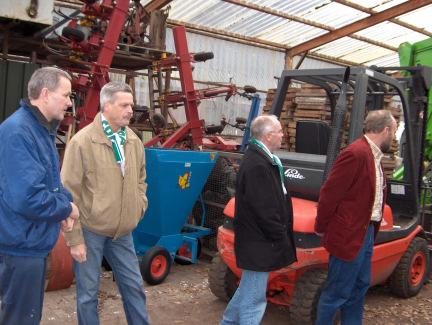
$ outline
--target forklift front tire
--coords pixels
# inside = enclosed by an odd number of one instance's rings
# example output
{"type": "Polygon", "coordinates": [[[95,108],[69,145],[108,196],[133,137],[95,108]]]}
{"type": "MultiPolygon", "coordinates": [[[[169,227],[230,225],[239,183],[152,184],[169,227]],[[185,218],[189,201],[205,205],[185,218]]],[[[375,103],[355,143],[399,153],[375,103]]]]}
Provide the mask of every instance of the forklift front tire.
{"type": "Polygon", "coordinates": [[[141,274],[144,280],[150,285],[156,285],[162,283],[169,274],[172,262],[171,257],[168,251],[164,247],[155,246],[146,251],[141,262],[140,267],[141,274]]]}
{"type": "Polygon", "coordinates": [[[304,273],[295,284],[290,308],[291,318],[294,324],[302,324],[313,325],[316,320],[317,307],[321,293],[325,286],[327,275],[327,269],[313,269],[304,273]]]}
{"type": "Polygon", "coordinates": [[[210,289],[213,294],[220,299],[227,302],[231,299],[235,292],[238,286],[238,279],[228,266],[227,266],[218,253],[212,260],[210,267],[208,276],[210,289]]]}

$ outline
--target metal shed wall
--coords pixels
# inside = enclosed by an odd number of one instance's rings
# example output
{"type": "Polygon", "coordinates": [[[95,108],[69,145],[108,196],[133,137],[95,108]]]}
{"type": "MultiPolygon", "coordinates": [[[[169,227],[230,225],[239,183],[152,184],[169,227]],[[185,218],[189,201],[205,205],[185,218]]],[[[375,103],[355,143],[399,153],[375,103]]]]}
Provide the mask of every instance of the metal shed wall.
{"type": "Polygon", "coordinates": [[[8,61],[0,60],[0,122],[1,122],[14,112],[18,107],[20,98],[27,97],[27,84],[32,74],[40,65],[29,63],[13,61],[8,61]]]}
{"type": "MultiPolygon", "coordinates": [[[[277,78],[281,75],[285,62],[285,53],[228,41],[188,32],[187,39],[190,52],[210,51],[214,52],[214,59],[204,62],[196,63],[193,73],[194,80],[228,83],[232,77],[232,82],[238,86],[251,85],[260,90],[261,102],[261,109],[265,102],[266,93],[269,88],[277,88],[277,78]]],[[[227,102],[222,98],[203,100],[200,104],[199,109],[200,117],[204,119],[207,124],[218,124],[224,116],[228,121],[234,123],[237,116],[247,118],[250,107],[250,101],[239,96],[235,96],[227,102]]],[[[142,105],[149,105],[147,78],[143,76],[135,78],[136,92],[136,103],[142,105]]],[[[301,69],[338,67],[338,65],[307,58],[302,62],[301,69]]],[[[172,30],[167,28],[167,35],[166,39],[167,51],[175,52],[172,30]]],[[[184,110],[181,108],[174,111],[174,116],[180,124],[185,121],[184,110]]],[[[241,135],[241,131],[227,127],[224,134],[241,135]]],[[[180,81],[172,81],[172,89],[181,90],[180,81]]],[[[194,84],[196,88],[205,88],[210,86],[198,83],[194,84]]],[[[294,57],[294,64],[298,63],[299,57],[294,57]]]]}

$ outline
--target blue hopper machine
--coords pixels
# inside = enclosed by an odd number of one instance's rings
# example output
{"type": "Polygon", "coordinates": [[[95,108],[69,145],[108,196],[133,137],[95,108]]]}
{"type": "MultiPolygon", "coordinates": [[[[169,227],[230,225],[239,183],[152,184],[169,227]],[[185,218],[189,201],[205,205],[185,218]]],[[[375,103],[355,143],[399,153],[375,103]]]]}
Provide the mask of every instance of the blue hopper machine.
{"type": "Polygon", "coordinates": [[[147,197],[149,202],[149,206],[143,218],[133,233],[135,249],[139,259],[142,276],[147,283],[155,285],[163,282],[169,273],[171,265],[174,259],[181,264],[188,264],[195,263],[199,254],[200,248],[199,238],[210,234],[210,229],[203,227],[205,217],[204,209],[200,225],[187,224],[187,221],[197,201],[209,175],[213,168],[217,159],[217,152],[189,151],[165,149],[146,148],[147,197]]]}

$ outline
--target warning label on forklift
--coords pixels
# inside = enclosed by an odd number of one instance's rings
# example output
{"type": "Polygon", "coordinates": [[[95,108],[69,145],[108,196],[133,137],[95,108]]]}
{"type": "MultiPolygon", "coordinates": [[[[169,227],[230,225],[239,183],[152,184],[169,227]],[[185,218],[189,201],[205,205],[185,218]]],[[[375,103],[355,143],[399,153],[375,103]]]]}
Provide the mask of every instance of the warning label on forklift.
{"type": "Polygon", "coordinates": [[[405,195],[405,189],[404,185],[392,184],[391,183],[390,191],[391,189],[391,194],[401,195],[405,195]]]}

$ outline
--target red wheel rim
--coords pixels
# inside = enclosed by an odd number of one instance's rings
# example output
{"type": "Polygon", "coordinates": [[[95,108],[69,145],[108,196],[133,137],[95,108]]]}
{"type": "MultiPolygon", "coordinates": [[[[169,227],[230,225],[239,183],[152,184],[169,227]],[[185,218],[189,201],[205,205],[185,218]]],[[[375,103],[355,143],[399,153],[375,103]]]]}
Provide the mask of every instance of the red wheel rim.
{"type": "Polygon", "coordinates": [[[423,252],[417,252],[414,256],[411,263],[410,270],[410,279],[411,285],[416,286],[420,284],[424,277],[426,270],[426,260],[425,256],[423,252]]]}
{"type": "Polygon", "coordinates": [[[153,259],[150,267],[152,276],[157,277],[158,277],[162,276],[165,272],[167,268],[167,260],[165,256],[161,255],[156,255],[153,259]]]}

